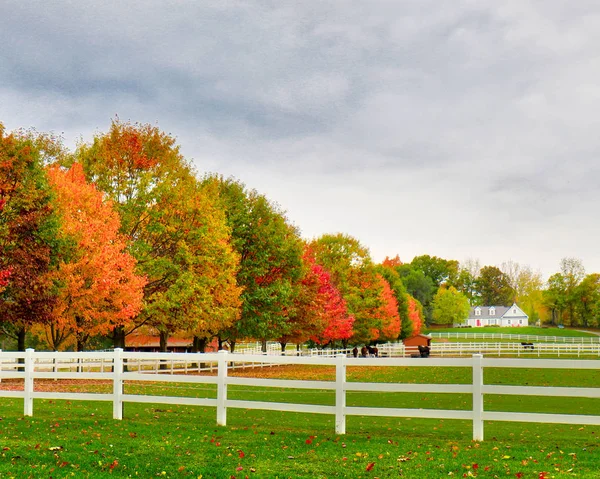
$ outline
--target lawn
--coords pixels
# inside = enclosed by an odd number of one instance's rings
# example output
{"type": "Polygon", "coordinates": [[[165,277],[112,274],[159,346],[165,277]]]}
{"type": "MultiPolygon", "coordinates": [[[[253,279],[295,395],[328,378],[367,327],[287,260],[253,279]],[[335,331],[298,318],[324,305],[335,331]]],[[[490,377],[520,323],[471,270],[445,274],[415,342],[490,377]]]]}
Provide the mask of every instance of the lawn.
{"type": "Polygon", "coordinates": [[[497,334],[512,334],[546,336],[579,337],[597,337],[599,336],[588,331],[582,331],[574,329],[547,327],[542,328],[538,327],[529,326],[527,327],[491,327],[469,328],[438,328],[427,330],[425,334],[430,333],[439,333],[454,332],[472,334],[492,333],[497,334]]]}
{"type": "MultiPolygon", "coordinates": [[[[33,478],[99,477],[288,478],[439,478],[446,477],[597,478],[600,467],[599,426],[555,425],[490,422],[485,423],[486,442],[472,442],[471,422],[467,421],[395,418],[348,417],[346,436],[334,435],[334,416],[324,415],[229,409],[227,427],[217,427],[215,408],[167,405],[125,404],[124,421],[112,421],[112,404],[99,402],[35,400],[33,418],[22,418],[22,400],[3,398],[0,403],[0,439],[1,445],[0,477],[33,478]]],[[[348,367],[348,381],[424,383],[467,383],[471,380],[469,368],[409,368],[348,367]]],[[[600,371],[511,370],[486,368],[485,379],[488,384],[519,384],[594,387],[600,384],[600,371]]],[[[470,408],[471,396],[458,394],[383,394],[375,393],[348,393],[348,405],[366,405],[454,409],[470,408]]],[[[600,410],[600,400],[532,397],[488,396],[485,409],[539,412],[594,413],[600,410]]],[[[268,388],[268,398],[265,388],[230,386],[229,398],[333,404],[333,393],[328,391],[268,388]]],[[[134,383],[126,385],[128,392],[214,397],[214,387],[207,385],[134,383]]],[[[334,369],[326,367],[286,366],[254,370],[255,376],[295,379],[334,379],[334,369]]],[[[65,388],[100,391],[111,387],[109,383],[95,383],[39,381],[37,388],[65,388]]]]}

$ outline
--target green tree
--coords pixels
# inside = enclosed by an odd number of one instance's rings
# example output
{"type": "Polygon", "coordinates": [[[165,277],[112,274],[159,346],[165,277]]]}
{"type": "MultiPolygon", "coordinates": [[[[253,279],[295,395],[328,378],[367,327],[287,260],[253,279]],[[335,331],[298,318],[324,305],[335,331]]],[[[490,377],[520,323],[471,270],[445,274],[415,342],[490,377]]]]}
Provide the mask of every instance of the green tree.
{"type": "Polygon", "coordinates": [[[432,279],[425,275],[424,271],[413,269],[411,265],[403,265],[396,268],[408,293],[413,297],[421,304],[425,321],[427,324],[431,324],[432,314],[432,306],[433,296],[436,291],[436,289],[432,279]]]}
{"type": "Polygon", "coordinates": [[[218,176],[209,176],[204,179],[204,184],[211,184],[218,189],[221,205],[224,209],[232,237],[231,243],[241,258],[240,267],[237,276],[237,282],[243,289],[241,296],[242,305],[241,317],[232,327],[221,332],[221,336],[228,338],[234,349],[236,340],[243,338],[253,338],[261,340],[266,352],[266,341],[276,339],[292,333],[292,325],[287,321],[293,307],[297,286],[303,275],[303,267],[302,256],[303,246],[297,229],[289,223],[283,212],[275,205],[253,190],[247,191],[243,184],[233,179],[224,179],[218,176]]]}
{"type": "Polygon", "coordinates": [[[459,271],[459,263],[455,260],[448,260],[434,256],[423,255],[414,257],[410,265],[412,269],[422,271],[426,277],[430,278],[436,291],[442,284],[448,282],[453,283],[459,271]]]}
{"type": "Polygon", "coordinates": [[[481,269],[480,274],[476,281],[477,295],[477,304],[488,306],[509,306],[513,304],[514,294],[513,290],[507,277],[500,269],[494,266],[486,266],[481,269]]]}
{"type": "Polygon", "coordinates": [[[586,276],[579,284],[576,288],[575,293],[577,298],[576,311],[581,320],[581,324],[585,327],[598,327],[600,318],[599,316],[600,310],[600,274],[594,273],[586,276]]]}
{"type": "Polygon", "coordinates": [[[456,290],[453,286],[447,287],[440,287],[433,300],[433,320],[435,324],[463,324],[468,317],[470,307],[468,299],[465,295],[456,290]]]}
{"type": "Polygon", "coordinates": [[[553,325],[562,324],[562,318],[567,302],[566,285],[564,276],[560,273],[556,273],[550,277],[547,282],[547,288],[543,292],[543,301],[545,305],[551,311],[551,321],[553,325]]]}

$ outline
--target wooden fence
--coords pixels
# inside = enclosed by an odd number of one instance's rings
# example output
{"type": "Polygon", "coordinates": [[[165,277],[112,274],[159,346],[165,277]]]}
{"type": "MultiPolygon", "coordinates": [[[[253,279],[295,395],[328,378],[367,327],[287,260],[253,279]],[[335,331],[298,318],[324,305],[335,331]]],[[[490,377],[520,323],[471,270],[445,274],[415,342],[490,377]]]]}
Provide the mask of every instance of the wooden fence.
{"type": "Polygon", "coordinates": [[[113,403],[113,419],[123,419],[123,403],[159,403],[216,407],[216,424],[224,426],[227,422],[227,409],[232,408],[257,409],[334,415],[336,434],[346,433],[346,416],[370,416],[454,419],[470,420],[473,424],[473,440],[484,440],[484,421],[508,421],[600,425],[600,415],[543,414],[485,411],[483,399],[485,394],[500,395],[577,397],[600,398],[600,388],[546,387],[484,385],[484,368],[600,369],[600,360],[530,359],[509,359],[487,358],[477,354],[469,358],[349,358],[345,355],[334,357],[300,357],[230,354],[226,351],[206,354],[194,353],[153,353],[125,352],[118,348],[111,352],[85,352],[81,353],[39,352],[29,349],[25,352],[0,352],[0,378],[23,380],[23,391],[0,391],[0,397],[23,398],[25,416],[33,416],[33,399],[54,399],[108,401],[113,403]],[[463,367],[472,369],[472,384],[415,384],[346,382],[346,366],[411,367],[463,367]],[[377,391],[381,393],[460,393],[472,395],[472,410],[411,409],[368,407],[350,407],[346,405],[346,394],[351,391],[377,391]],[[232,363],[265,364],[279,364],[328,365],[336,368],[335,381],[264,379],[249,377],[227,377],[232,363]],[[227,399],[228,385],[321,390],[329,390],[335,392],[335,406],[227,399]],[[202,398],[125,394],[123,385],[127,381],[208,384],[216,385],[217,398],[202,398]],[[112,393],[45,392],[35,390],[36,379],[76,379],[112,381],[112,393]],[[156,375],[140,366],[145,362],[152,363],[173,360],[189,364],[216,363],[216,375],[189,375],[180,370],[171,375],[156,375]],[[124,369],[126,365],[138,364],[138,370],[124,369]]]}

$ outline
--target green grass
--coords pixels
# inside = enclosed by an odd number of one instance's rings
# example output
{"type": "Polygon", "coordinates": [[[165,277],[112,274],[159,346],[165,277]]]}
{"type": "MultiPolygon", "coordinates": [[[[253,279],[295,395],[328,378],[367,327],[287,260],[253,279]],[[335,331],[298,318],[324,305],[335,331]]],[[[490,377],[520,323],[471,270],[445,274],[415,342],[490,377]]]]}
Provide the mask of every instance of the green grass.
{"type": "MultiPolygon", "coordinates": [[[[123,421],[112,421],[112,404],[95,402],[35,400],[33,418],[22,418],[22,400],[2,398],[0,402],[0,477],[29,478],[105,477],[240,478],[394,478],[497,477],[518,477],[539,479],[541,472],[548,472],[547,478],[598,478],[600,467],[599,426],[557,425],[486,422],[484,443],[473,443],[471,421],[398,418],[347,417],[347,435],[335,435],[334,416],[228,409],[228,427],[217,427],[215,408],[168,405],[125,404],[123,421]]],[[[468,368],[348,367],[348,381],[423,383],[470,383],[472,374],[468,368]]],[[[489,384],[515,384],[596,387],[600,382],[600,371],[515,369],[490,368],[485,370],[485,382],[489,384]]],[[[348,405],[457,409],[471,408],[471,396],[462,394],[374,393],[348,393],[348,405]]],[[[489,410],[591,414],[600,412],[600,399],[486,396],[485,408],[489,410]]],[[[268,398],[264,388],[230,386],[229,397],[271,401],[334,404],[331,391],[268,389],[268,398]]],[[[204,397],[215,397],[214,385],[133,383],[126,385],[127,392],[204,397]]],[[[262,377],[333,379],[334,369],[327,367],[311,368],[299,367],[265,368],[255,372],[262,377]]],[[[111,389],[109,383],[68,384],[70,389],[102,391],[111,389]]]]}
{"type": "Polygon", "coordinates": [[[427,330],[426,334],[430,333],[447,332],[454,332],[474,334],[488,333],[501,334],[516,334],[527,335],[550,336],[575,337],[598,337],[598,336],[590,332],[564,328],[542,328],[529,326],[527,327],[515,327],[511,328],[507,327],[487,327],[465,328],[438,328],[427,330]]]}

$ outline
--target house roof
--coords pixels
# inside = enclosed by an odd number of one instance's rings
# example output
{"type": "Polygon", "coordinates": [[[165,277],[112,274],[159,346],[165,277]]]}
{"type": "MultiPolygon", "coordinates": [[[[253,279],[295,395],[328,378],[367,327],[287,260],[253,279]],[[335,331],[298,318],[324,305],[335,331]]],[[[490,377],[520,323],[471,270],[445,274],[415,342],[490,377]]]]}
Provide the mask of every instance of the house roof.
{"type": "Polygon", "coordinates": [[[479,306],[470,308],[469,314],[469,318],[485,319],[490,318],[500,318],[511,308],[504,306],[479,306]],[[474,311],[479,308],[481,310],[481,314],[476,316],[474,311]],[[491,315],[489,309],[495,309],[495,314],[491,315]]]}
{"type": "Polygon", "coordinates": [[[525,314],[515,303],[509,307],[505,306],[481,306],[471,307],[469,313],[468,319],[496,319],[504,317],[513,307],[517,308],[518,312],[523,314],[512,315],[508,315],[510,319],[517,318],[528,318],[527,314],[525,314]],[[475,315],[475,310],[480,309],[482,313],[479,315],[475,315]],[[495,314],[491,315],[489,310],[493,308],[495,310],[495,314]]]}

